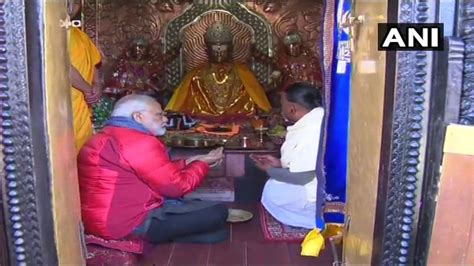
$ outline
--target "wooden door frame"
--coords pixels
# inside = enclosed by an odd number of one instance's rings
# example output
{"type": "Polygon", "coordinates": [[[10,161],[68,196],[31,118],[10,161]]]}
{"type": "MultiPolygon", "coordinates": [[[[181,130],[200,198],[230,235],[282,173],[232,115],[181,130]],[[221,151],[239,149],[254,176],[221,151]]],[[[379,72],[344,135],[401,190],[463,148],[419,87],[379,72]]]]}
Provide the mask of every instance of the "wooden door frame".
{"type": "MultiPolygon", "coordinates": [[[[46,139],[46,130],[44,92],[44,33],[42,29],[44,0],[8,0],[0,3],[0,46],[0,81],[2,152],[5,164],[2,170],[2,197],[10,260],[11,264],[57,265],[58,259],[54,236],[54,231],[51,196],[51,178],[48,169],[49,154],[44,144],[46,139]]],[[[439,177],[439,146],[426,149],[427,145],[438,143],[440,136],[434,134],[445,123],[438,123],[436,118],[444,115],[434,111],[446,106],[446,101],[436,100],[434,90],[444,84],[431,72],[440,73],[450,69],[434,68],[438,62],[449,61],[449,53],[460,55],[459,49],[447,50],[448,56],[430,57],[424,52],[387,53],[387,59],[397,64],[387,67],[385,106],[380,172],[374,236],[373,264],[409,264],[417,260],[421,262],[426,247],[422,247],[431,229],[429,222],[433,214],[433,207],[419,208],[416,200],[423,199],[425,205],[434,204],[433,193],[437,189],[434,185],[439,177]],[[429,164],[430,158],[437,158],[437,162],[429,164]]],[[[431,19],[430,10],[437,8],[433,0],[417,1],[401,0],[396,3],[399,13],[395,20],[399,22],[408,22],[414,19],[418,22],[426,22],[431,19]],[[403,4],[409,4],[407,8],[399,9],[403,4]]],[[[468,85],[472,78],[464,73],[461,97],[462,106],[458,120],[465,124],[473,124],[474,102],[471,89],[468,85]]],[[[460,25],[457,34],[466,45],[472,45],[468,38],[468,25],[460,25]]],[[[465,0],[460,7],[465,8],[473,1],[465,0]]],[[[456,42],[448,42],[448,47],[455,48],[456,42]]],[[[472,51],[465,51],[470,56],[472,51]]],[[[459,60],[451,63],[459,64],[459,60]]]]}
{"type": "MultiPolygon", "coordinates": [[[[410,264],[414,258],[418,219],[420,208],[419,201],[423,192],[421,188],[425,173],[424,169],[427,138],[427,125],[429,117],[429,99],[432,87],[430,81],[432,77],[433,52],[425,51],[411,51],[407,52],[387,52],[387,62],[396,62],[386,65],[386,80],[384,106],[384,119],[382,129],[382,139],[375,221],[374,230],[372,261],[372,265],[410,264]]],[[[398,0],[400,1],[389,1],[388,11],[388,22],[407,23],[427,23],[434,22],[436,18],[436,2],[430,0],[422,1],[398,0]]]]}
{"type": "Polygon", "coordinates": [[[0,2],[0,62],[0,72],[1,130],[3,147],[2,152],[5,164],[2,170],[2,196],[11,265],[58,265],[54,233],[51,193],[51,179],[49,171],[49,156],[45,142],[47,138],[45,113],[44,52],[43,11],[44,1],[38,0],[9,0],[0,2]]]}
{"type": "MultiPolygon", "coordinates": [[[[444,141],[447,126],[452,123],[474,126],[474,88],[470,85],[474,83],[472,64],[467,58],[472,58],[474,52],[470,49],[474,44],[472,37],[472,24],[463,22],[474,19],[474,15],[469,10],[474,3],[472,0],[456,0],[456,13],[448,15],[453,17],[454,24],[453,35],[445,38],[445,50],[436,56],[434,73],[437,78],[433,80],[433,94],[431,98],[432,113],[430,118],[429,141],[433,148],[429,150],[425,166],[427,173],[424,180],[423,189],[423,198],[424,206],[421,210],[419,224],[419,234],[416,245],[415,263],[420,265],[427,264],[430,249],[431,235],[437,206],[436,201],[438,194],[443,154],[442,145],[444,141]]],[[[439,10],[439,14],[447,11],[439,10]]]]}
{"type": "MultiPolygon", "coordinates": [[[[474,124],[474,96],[473,89],[469,84],[473,83],[471,63],[463,58],[474,53],[465,48],[473,45],[471,25],[461,23],[466,19],[472,19],[473,15],[466,11],[474,2],[473,0],[458,1],[460,18],[457,22],[456,36],[445,37],[445,51],[436,53],[419,51],[409,52],[387,52],[387,62],[397,62],[386,65],[385,103],[378,190],[372,259],[372,265],[413,264],[426,264],[431,238],[432,223],[434,219],[442,154],[442,148],[446,127],[449,123],[474,124]]],[[[401,23],[435,23],[440,12],[438,2],[430,0],[419,1],[400,0],[389,2],[388,22],[401,23]]],[[[455,18],[457,14],[450,14],[455,18]]]]}

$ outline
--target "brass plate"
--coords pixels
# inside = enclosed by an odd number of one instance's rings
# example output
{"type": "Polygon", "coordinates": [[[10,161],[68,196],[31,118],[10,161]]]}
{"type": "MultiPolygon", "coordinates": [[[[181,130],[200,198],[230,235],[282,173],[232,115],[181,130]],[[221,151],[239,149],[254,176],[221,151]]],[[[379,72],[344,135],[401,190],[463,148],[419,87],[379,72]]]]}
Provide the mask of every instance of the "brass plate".
{"type": "Polygon", "coordinates": [[[245,222],[250,220],[253,218],[253,214],[250,212],[244,210],[238,209],[228,209],[229,214],[228,215],[227,222],[234,223],[245,222]]]}

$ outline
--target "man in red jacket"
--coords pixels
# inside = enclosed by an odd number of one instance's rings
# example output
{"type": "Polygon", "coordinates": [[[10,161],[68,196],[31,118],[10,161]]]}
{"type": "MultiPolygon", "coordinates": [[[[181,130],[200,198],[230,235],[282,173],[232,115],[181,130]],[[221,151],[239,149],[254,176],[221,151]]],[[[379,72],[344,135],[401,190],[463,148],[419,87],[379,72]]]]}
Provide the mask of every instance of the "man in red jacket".
{"type": "Polygon", "coordinates": [[[221,204],[199,201],[176,200],[198,187],[208,173],[209,165],[223,160],[222,148],[214,150],[205,155],[199,155],[183,160],[171,161],[164,143],[155,136],[164,135],[167,120],[159,103],[149,96],[141,95],[130,95],[121,99],[115,104],[111,119],[106,123],[106,127],[87,142],[81,150],[78,157],[78,165],[82,216],[86,232],[107,239],[119,239],[133,234],[144,237],[153,243],[173,241],[203,243],[219,242],[228,238],[229,230],[226,224],[228,213],[227,208],[221,204]]]}

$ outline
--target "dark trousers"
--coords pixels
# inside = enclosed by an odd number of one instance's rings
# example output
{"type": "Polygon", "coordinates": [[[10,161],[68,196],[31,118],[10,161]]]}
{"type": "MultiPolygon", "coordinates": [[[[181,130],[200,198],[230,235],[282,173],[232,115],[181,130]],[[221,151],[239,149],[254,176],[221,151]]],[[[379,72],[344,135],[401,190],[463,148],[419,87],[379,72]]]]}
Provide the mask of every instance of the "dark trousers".
{"type": "Polygon", "coordinates": [[[184,213],[164,213],[161,218],[152,217],[150,225],[146,233],[147,238],[154,244],[169,242],[194,243],[215,243],[223,241],[229,238],[230,232],[229,227],[226,222],[228,214],[228,210],[226,206],[222,204],[217,204],[206,208],[184,213]]]}

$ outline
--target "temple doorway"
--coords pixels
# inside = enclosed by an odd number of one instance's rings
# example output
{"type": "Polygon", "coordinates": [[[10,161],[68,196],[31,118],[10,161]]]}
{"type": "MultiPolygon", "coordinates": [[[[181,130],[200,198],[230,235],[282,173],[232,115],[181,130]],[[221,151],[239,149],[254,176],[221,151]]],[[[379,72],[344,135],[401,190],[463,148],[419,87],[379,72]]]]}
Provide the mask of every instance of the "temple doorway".
{"type": "MultiPolygon", "coordinates": [[[[239,41],[232,59],[247,64],[246,68],[236,68],[233,74],[249,68],[273,106],[272,93],[288,83],[302,78],[320,87],[329,110],[325,121],[321,156],[317,161],[326,167],[327,195],[327,220],[332,219],[343,239],[342,245],[328,246],[318,262],[391,264],[426,261],[429,248],[430,237],[433,213],[441,154],[442,137],[434,133],[436,129],[444,130],[447,122],[470,121],[472,110],[459,110],[460,103],[448,106],[444,100],[457,98],[459,103],[462,81],[451,82],[437,78],[456,71],[441,67],[461,56],[457,48],[465,45],[449,39],[450,54],[380,52],[376,46],[376,24],[387,22],[436,22],[442,10],[436,1],[394,1],[387,4],[367,1],[319,1],[227,1],[223,0],[167,1],[106,1],[86,0],[80,21],[83,28],[101,49],[104,60],[103,81],[111,98],[128,93],[126,85],[137,85],[133,89],[156,96],[165,105],[177,106],[180,97],[173,98],[175,88],[206,60],[203,35],[216,19],[227,23],[239,41]],[[294,56],[284,47],[302,43],[305,52],[294,56]],[[445,111],[456,106],[459,114],[448,118],[439,123],[445,111]],[[448,98],[447,87],[460,93],[448,98]],[[346,175],[349,179],[346,205],[346,175]],[[352,71],[352,85],[347,84],[352,71]]],[[[84,264],[88,258],[81,219],[70,105],[68,76],[67,27],[78,23],[67,24],[66,2],[34,1],[5,1],[0,4],[0,16],[5,22],[1,27],[0,81],[2,113],[2,196],[10,262],[21,264],[84,264]]],[[[228,148],[226,165],[212,169],[214,177],[237,177],[252,173],[249,177],[263,177],[248,162],[245,150],[228,148]]],[[[312,263],[318,260],[298,258],[298,245],[276,245],[268,252],[268,245],[251,242],[250,246],[268,253],[264,258],[253,256],[255,263],[299,262],[312,263]]],[[[256,179],[251,182],[232,183],[243,188],[246,199],[255,200],[260,194],[256,179]]],[[[173,113],[176,129],[186,131],[194,122],[178,113],[173,113]]],[[[264,153],[276,152],[279,139],[268,137],[272,147],[259,146],[264,153]]],[[[253,223],[265,219],[255,203],[247,209],[254,213],[253,223]]],[[[216,72],[215,84],[222,85],[233,78],[216,72]]],[[[177,147],[173,155],[178,157],[194,151],[188,147],[177,147]]],[[[215,124],[202,130],[233,132],[234,127],[216,127],[215,124]]],[[[249,123],[250,129],[260,128],[263,115],[257,114],[256,124],[249,123]]],[[[203,261],[208,262],[213,248],[205,247],[199,251],[209,255],[203,261]]],[[[241,252],[248,254],[247,242],[236,244],[241,252]]],[[[264,132],[257,130],[255,141],[261,144],[264,132]]],[[[175,246],[168,246],[168,263],[173,257],[175,246]]],[[[236,233],[243,238],[248,228],[243,225],[236,233]]],[[[257,235],[262,227],[249,224],[257,235]]],[[[158,251],[149,260],[160,260],[158,251]]],[[[449,21],[453,14],[444,16],[449,21]]]]}

